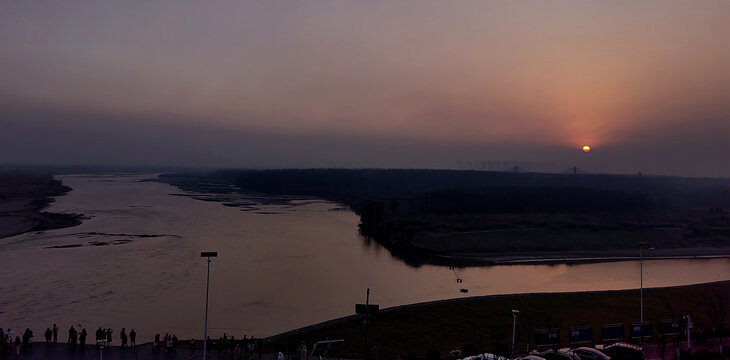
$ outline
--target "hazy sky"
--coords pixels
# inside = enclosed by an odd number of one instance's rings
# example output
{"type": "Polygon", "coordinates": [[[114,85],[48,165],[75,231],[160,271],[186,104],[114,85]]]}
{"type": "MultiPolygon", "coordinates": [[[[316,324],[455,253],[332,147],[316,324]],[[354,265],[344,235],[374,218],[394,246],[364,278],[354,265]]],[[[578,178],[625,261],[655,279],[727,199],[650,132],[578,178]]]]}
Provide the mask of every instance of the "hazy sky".
{"type": "Polygon", "coordinates": [[[730,1],[319,1],[93,1],[3,1],[0,5],[0,162],[171,165],[217,167],[422,167],[455,168],[457,160],[517,160],[580,166],[591,172],[636,172],[730,177],[730,1]],[[585,143],[595,149],[587,155],[578,150],[585,143]]]}

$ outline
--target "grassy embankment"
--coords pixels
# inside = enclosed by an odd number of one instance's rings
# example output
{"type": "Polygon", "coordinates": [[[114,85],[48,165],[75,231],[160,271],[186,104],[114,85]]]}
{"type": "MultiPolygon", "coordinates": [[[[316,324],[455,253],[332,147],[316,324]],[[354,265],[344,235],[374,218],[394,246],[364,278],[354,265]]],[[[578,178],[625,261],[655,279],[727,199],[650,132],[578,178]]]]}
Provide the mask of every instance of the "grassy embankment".
{"type": "MultiPolygon", "coordinates": [[[[449,350],[471,348],[480,352],[500,352],[511,347],[512,309],[520,310],[517,325],[517,348],[524,350],[528,344],[534,349],[534,329],[560,328],[560,342],[555,346],[568,346],[568,327],[590,325],[593,329],[594,342],[600,343],[600,325],[605,324],[625,323],[626,340],[629,340],[629,324],[639,321],[639,290],[618,291],[490,296],[451,300],[386,309],[372,319],[369,332],[370,342],[378,347],[379,356],[387,358],[425,357],[428,350],[433,348],[447,358],[449,350]]],[[[659,336],[658,321],[666,319],[681,320],[682,316],[690,314],[695,327],[693,337],[701,341],[700,331],[710,337],[713,327],[727,331],[730,306],[730,281],[679,287],[644,289],[645,319],[654,322],[654,333],[659,336]]],[[[307,342],[310,346],[314,342],[327,339],[345,339],[343,352],[345,357],[362,357],[364,346],[363,318],[352,316],[289,332],[271,338],[281,344],[307,342]]]]}

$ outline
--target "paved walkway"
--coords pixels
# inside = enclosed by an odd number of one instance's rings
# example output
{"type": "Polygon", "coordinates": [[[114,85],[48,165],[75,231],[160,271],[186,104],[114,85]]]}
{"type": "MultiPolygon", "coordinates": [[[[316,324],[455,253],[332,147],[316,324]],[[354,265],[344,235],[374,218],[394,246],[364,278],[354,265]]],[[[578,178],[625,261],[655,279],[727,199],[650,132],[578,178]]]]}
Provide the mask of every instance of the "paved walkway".
{"type": "MultiPolygon", "coordinates": [[[[7,359],[32,360],[44,360],[48,359],[69,360],[99,360],[139,360],[196,359],[203,359],[202,350],[196,350],[192,358],[189,350],[181,348],[174,354],[168,354],[164,352],[153,352],[151,344],[140,345],[135,349],[128,348],[124,349],[117,346],[113,346],[102,349],[98,349],[95,345],[87,346],[84,352],[77,349],[73,351],[68,348],[67,344],[53,344],[49,345],[35,342],[31,351],[21,353],[20,357],[17,357],[13,354],[8,354],[7,359]]],[[[219,360],[217,351],[210,351],[207,359],[212,360],[219,360]]],[[[262,360],[275,360],[274,354],[262,354],[262,360]]],[[[220,360],[230,360],[231,356],[230,352],[224,352],[220,360]]],[[[255,356],[253,360],[259,360],[255,356]]]]}
{"type": "MultiPolygon", "coordinates": [[[[670,340],[667,344],[662,357],[662,346],[655,344],[645,344],[643,348],[647,360],[674,360],[678,358],[674,342],[670,340]]],[[[717,347],[720,343],[719,341],[715,342],[693,343],[692,348],[693,353],[704,351],[709,351],[713,352],[717,351],[717,347]]],[[[679,341],[679,350],[683,351],[687,350],[687,341],[679,341]]],[[[727,348],[728,342],[726,338],[725,341],[724,348],[727,348]]]]}
{"type": "MultiPolygon", "coordinates": [[[[85,351],[75,350],[70,350],[66,344],[57,344],[47,345],[43,343],[34,343],[32,351],[21,353],[20,358],[10,354],[4,359],[33,360],[44,360],[48,359],[69,360],[154,360],[193,359],[197,360],[203,358],[201,349],[196,350],[191,358],[190,350],[180,348],[175,355],[163,352],[153,352],[151,344],[140,345],[135,349],[122,349],[117,346],[106,347],[102,350],[93,345],[87,347],[85,351]]],[[[661,346],[653,344],[644,344],[644,352],[648,360],[662,360],[661,346]]],[[[232,358],[230,352],[224,352],[219,359],[217,351],[210,351],[207,360],[228,360],[232,358]]],[[[673,343],[668,343],[663,360],[674,360],[675,356],[673,343]]],[[[693,353],[707,348],[709,344],[693,344],[693,353]]],[[[276,360],[276,356],[272,354],[262,354],[262,360],[276,360]]],[[[686,342],[680,342],[680,349],[686,350],[686,342]]],[[[251,360],[258,360],[258,356],[254,356],[251,360]]]]}

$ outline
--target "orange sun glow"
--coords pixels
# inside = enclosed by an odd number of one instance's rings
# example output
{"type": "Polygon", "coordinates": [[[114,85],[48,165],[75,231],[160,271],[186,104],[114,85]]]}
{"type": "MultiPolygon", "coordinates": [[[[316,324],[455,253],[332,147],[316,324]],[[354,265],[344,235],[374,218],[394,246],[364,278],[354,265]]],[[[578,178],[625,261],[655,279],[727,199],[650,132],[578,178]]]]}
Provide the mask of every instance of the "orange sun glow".
{"type": "Polygon", "coordinates": [[[583,152],[587,152],[586,153],[590,151],[591,150],[590,146],[586,145],[582,147],[583,152]]]}

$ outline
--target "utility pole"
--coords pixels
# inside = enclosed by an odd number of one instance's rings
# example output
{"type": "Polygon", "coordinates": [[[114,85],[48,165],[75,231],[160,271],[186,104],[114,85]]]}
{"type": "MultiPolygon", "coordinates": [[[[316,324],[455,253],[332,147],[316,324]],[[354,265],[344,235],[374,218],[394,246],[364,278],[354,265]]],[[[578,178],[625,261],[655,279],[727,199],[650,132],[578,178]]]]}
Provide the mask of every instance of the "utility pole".
{"type": "Polygon", "coordinates": [[[519,310],[512,310],[513,318],[513,323],[512,342],[512,355],[516,354],[515,353],[516,335],[516,321],[517,315],[519,312],[519,310]]]}
{"type": "MultiPolygon", "coordinates": [[[[644,247],[648,244],[645,242],[641,242],[637,244],[640,250],[640,321],[643,325],[644,319],[644,313],[643,304],[644,306],[643,297],[643,253],[644,247]]],[[[650,250],[655,250],[654,246],[647,249],[650,250]]],[[[642,340],[643,342],[643,335],[642,340]]]]}
{"type": "Polygon", "coordinates": [[[370,290],[371,289],[367,288],[366,299],[366,310],[364,326],[365,334],[365,348],[364,350],[365,360],[369,360],[369,341],[368,334],[369,318],[369,314],[370,312],[368,308],[369,306],[369,296],[370,290]]]}
{"type": "Polygon", "coordinates": [[[209,287],[210,269],[211,257],[217,257],[217,252],[201,252],[201,257],[207,257],[207,271],[206,292],[205,315],[204,332],[203,345],[203,360],[206,360],[207,356],[207,334],[208,312],[209,291],[209,287]]]}
{"type": "Polygon", "coordinates": [[[369,325],[369,319],[371,315],[376,315],[379,311],[379,305],[373,305],[369,304],[369,298],[370,290],[371,289],[367,288],[366,300],[366,304],[355,304],[355,310],[356,314],[360,315],[364,315],[365,319],[364,322],[365,340],[364,359],[368,360],[370,355],[369,346],[369,339],[368,335],[369,325]]]}
{"type": "MultiPolygon", "coordinates": [[[[641,243],[643,244],[640,244],[640,322],[643,324],[644,319],[643,314],[643,248],[645,245],[645,243],[641,243]]],[[[643,341],[643,337],[642,335],[642,339],[643,341]]]]}
{"type": "Polygon", "coordinates": [[[687,320],[686,329],[687,341],[688,351],[691,357],[692,352],[691,333],[691,331],[692,327],[693,329],[693,324],[691,320],[691,316],[689,314],[683,317],[687,320]]]}

